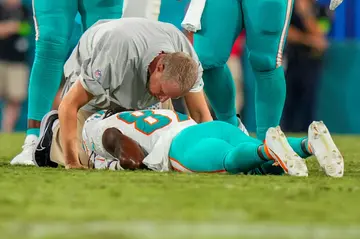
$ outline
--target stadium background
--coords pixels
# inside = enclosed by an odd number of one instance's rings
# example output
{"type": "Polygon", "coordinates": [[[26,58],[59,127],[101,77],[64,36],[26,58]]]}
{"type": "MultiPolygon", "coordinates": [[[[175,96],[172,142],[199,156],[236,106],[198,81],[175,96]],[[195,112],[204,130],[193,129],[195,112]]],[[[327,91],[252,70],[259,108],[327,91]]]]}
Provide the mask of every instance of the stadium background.
{"type": "MultiPolygon", "coordinates": [[[[334,22],[329,33],[329,37],[331,44],[326,53],[321,76],[321,83],[317,90],[318,94],[318,102],[316,106],[316,119],[320,119],[325,121],[331,131],[338,133],[355,134],[360,134],[360,112],[358,109],[360,101],[360,96],[359,92],[360,86],[360,11],[360,0],[345,0],[341,6],[336,10],[334,22]]],[[[244,122],[250,131],[254,131],[255,127],[254,112],[254,79],[245,56],[242,60],[244,76],[244,93],[245,101],[244,108],[242,113],[244,122]]],[[[179,28],[189,0],[176,1],[174,0],[163,0],[162,2],[159,20],[172,23],[179,28]]],[[[24,102],[21,115],[16,126],[16,131],[24,131],[26,128],[26,110],[27,102],[24,102]]],[[[29,53],[29,65],[31,65],[34,51],[34,36],[32,33],[29,37],[31,45],[29,53]]],[[[81,27],[79,24],[75,26],[72,41],[73,45],[75,45],[81,31],[81,27]]],[[[31,0],[23,0],[24,4],[31,10],[31,0]]],[[[329,0],[319,0],[318,4],[328,4],[329,0]]],[[[79,15],[75,21],[80,22],[79,15]]],[[[0,101],[0,110],[3,107],[0,101]]]]}

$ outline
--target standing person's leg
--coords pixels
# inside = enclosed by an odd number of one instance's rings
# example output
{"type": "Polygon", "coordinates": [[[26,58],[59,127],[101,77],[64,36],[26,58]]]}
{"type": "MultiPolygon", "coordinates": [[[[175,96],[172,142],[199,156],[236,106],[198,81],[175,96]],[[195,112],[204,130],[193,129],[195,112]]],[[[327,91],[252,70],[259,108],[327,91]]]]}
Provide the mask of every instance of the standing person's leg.
{"type": "Polygon", "coordinates": [[[227,122],[236,126],[240,125],[236,114],[235,99],[236,95],[235,86],[231,73],[226,64],[230,55],[232,47],[242,28],[242,13],[240,4],[238,0],[228,0],[224,1],[214,0],[207,0],[201,20],[201,25],[202,29],[198,32],[194,34],[194,47],[198,55],[204,69],[203,77],[204,83],[204,90],[216,115],[217,119],[227,122]]]}
{"type": "Polygon", "coordinates": [[[299,88],[301,97],[300,96],[299,104],[301,104],[299,108],[299,114],[301,114],[299,125],[299,132],[307,132],[309,125],[315,120],[315,111],[317,104],[317,99],[316,99],[320,77],[321,69],[321,63],[320,59],[315,59],[310,56],[306,56],[308,57],[304,57],[302,65],[303,65],[302,74],[300,79],[301,87],[299,88]]]}
{"type": "Polygon", "coordinates": [[[255,75],[256,81],[255,104],[257,131],[257,138],[261,140],[265,140],[265,134],[270,127],[275,127],[279,125],[284,105],[286,93],[286,87],[283,67],[282,66],[282,56],[293,7],[293,0],[242,0],[242,6],[247,42],[247,47],[249,51],[249,60],[255,75]]]}
{"type": "Polygon", "coordinates": [[[298,98],[301,93],[299,89],[301,77],[303,77],[302,67],[299,61],[298,54],[289,50],[289,55],[288,60],[287,58],[288,63],[286,71],[286,99],[285,103],[282,117],[281,121],[281,125],[282,129],[286,132],[296,132],[296,127],[299,116],[299,113],[297,109],[299,105],[299,100],[298,98]]]}
{"type": "Polygon", "coordinates": [[[116,19],[121,18],[123,10],[123,0],[79,0],[78,9],[82,17],[83,30],[86,30],[99,20],[104,19],[116,19]]]}
{"type": "Polygon", "coordinates": [[[7,84],[6,91],[7,89],[7,103],[4,109],[3,119],[2,126],[3,131],[8,132],[12,132],[14,129],[18,119],[20,112],[22,104],[26,98],[27,94],[27,89],[28,73],[29,71],[27,65],[24,63],[7,63],[7,72],[6,76],[7,84]]]}
{"type": "Polygon", "coordinates": [[[28,93],[29,93],[28,106],[28,125],[27,136],[24,143],[23,151],[12,160],[10,164],[32,164],[32,155],[40,129],[40,122],[46,113],[50,111],[60,83],[63,71],[63,67],[68,51],[69,47],[68,43],[71,35],[77,10],[77,0],[63,0],[59,1],[39,0],[33,0],[33,11],[36,34],[36,48],[35,57],[31,72],[28,93]]]}

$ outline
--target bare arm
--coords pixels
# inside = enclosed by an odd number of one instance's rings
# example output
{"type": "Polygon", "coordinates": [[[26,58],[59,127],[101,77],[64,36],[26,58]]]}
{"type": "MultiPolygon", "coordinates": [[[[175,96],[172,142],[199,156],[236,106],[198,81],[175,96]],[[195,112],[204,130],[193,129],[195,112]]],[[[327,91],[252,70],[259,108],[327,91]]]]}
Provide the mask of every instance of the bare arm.
{"type": "Polygon", "coordinates": [[[189,41],[190,41],[190,42],[193,46],[194,38],[194,32],[189,32],[191,31],[184,30],[184,33],[189,41]]]}
{"type": "Polygon", "coordinates": [[[76,81],[69,91],[65,96],[60,104],[59,109],[60,132],[62,147],[63,145],[65,166],[67,168],[82,168],[79,161],[78,156],[77,141],[78,143],[77,134],[77,114],[80,108],[90,101],[93,97],[91,94],[87,92],[81,84],[80,81],[76,81]]]}
{"type": "Polygon", "coordinates": [[[203,90],[198,92],[190,92],[185,95],[185,101],[191,117],[198,123],[204,122],[211,121],[213,120],[205,98],[203,90]]]}
{"type": "Polygon", "coordinates": [[[302,44],[312,48],[317,51],[322,52],[328,47],[328,43],[326,38],[323,32],[319,26],[318,27],[317,21],[312,9],[313,7],[313,2],[310,0],[299,0],[295,2],[296,6],[295,10],[296,10],[298,14],[302,19],[305,25],[306,32],[302,32],[297,28],[291,25],[290,24],[288,35],[288,42],[293,43],[302,44]]]}
{"type": "Polygon", "coordinates": [[[306,45],[306,34],[295,27],[290,25],[288,32],[288,36],[287,40],[289,43],[293,43],[302,44],[306,45]]]}

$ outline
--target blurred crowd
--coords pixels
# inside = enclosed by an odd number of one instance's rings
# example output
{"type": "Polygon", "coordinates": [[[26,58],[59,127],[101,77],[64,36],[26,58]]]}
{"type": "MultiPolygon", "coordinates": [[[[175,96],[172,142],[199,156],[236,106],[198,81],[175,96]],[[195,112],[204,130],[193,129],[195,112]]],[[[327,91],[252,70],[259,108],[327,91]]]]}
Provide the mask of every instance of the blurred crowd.
{"type": "MultiPolygon", "coordinates": [[[[285,131],[294,132],[301,132],[306,131],[308,126],[314,118],[314,108],[316,104],[316,90],[318,86],[322,67],[323,57],[329,45],[327,36],[331,28],[334,16],[328,9],[328,5],[322,5],[313,0],[295,0],[284,57],[287,85],[287,97],[283,114],[282,126],[285,131]]],[[[30,4],[25,3],[20,0],[0,0],[0,103],[2,114],[1,131],[12,132],[21,113],[22,106],[27,97],[27,91],[29,72],[34,51],[34,41],[32,21],[32,13],[30,4]]],[[[237,109],[240,115],[245,104],[244,90],[243,57],[246,52],[244,45],[246,38],[246,32],[243,32],[237,39],[234,44],[231,56],[227,61],[237,87],[237,109]]],[[[54,101],[54,109],[58,103],[59,97],[54,101]]]]}

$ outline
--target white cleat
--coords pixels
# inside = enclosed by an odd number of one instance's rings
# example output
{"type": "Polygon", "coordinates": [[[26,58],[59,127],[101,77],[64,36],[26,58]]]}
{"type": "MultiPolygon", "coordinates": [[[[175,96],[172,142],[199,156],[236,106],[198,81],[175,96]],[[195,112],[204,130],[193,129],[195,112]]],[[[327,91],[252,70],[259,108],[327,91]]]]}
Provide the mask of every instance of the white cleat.
{"type": "Polygon", "coordinates": [[[25,139],[23,147],[22,145],[22,149],[23,149],[21,153],[14,157],[10,163],[12,165],[26,165],[33,166],[35,165],[33,161],[33,153],[35,150],[38,139],[38,137],[34,135],[28,135],[25,139]]]}
{"type": "Polygon", "coordinates": [[[283,169],[286,173],[292,176],[297,176],[304,177],[308,176],[308,170],[304,160],[295,152],[289,144],[285,135],[281,130],[279,126],[275,128],[269,128],[266,134],[265,144],[269,151],[269,152],[275,160],[275,162],[279,164],[283,169]]]}
{"type": "Polygon", "coordinates": [[[342,177],[344,173],[344,162],[343,157],[334,142],[331,136],[329,131],[326,126],[322,121],[315,121],[309,126],[308,133],[308,142],[313,153],[316,157],[321,167],[325,172],[328,176],[335,177],[342,177]]]}

